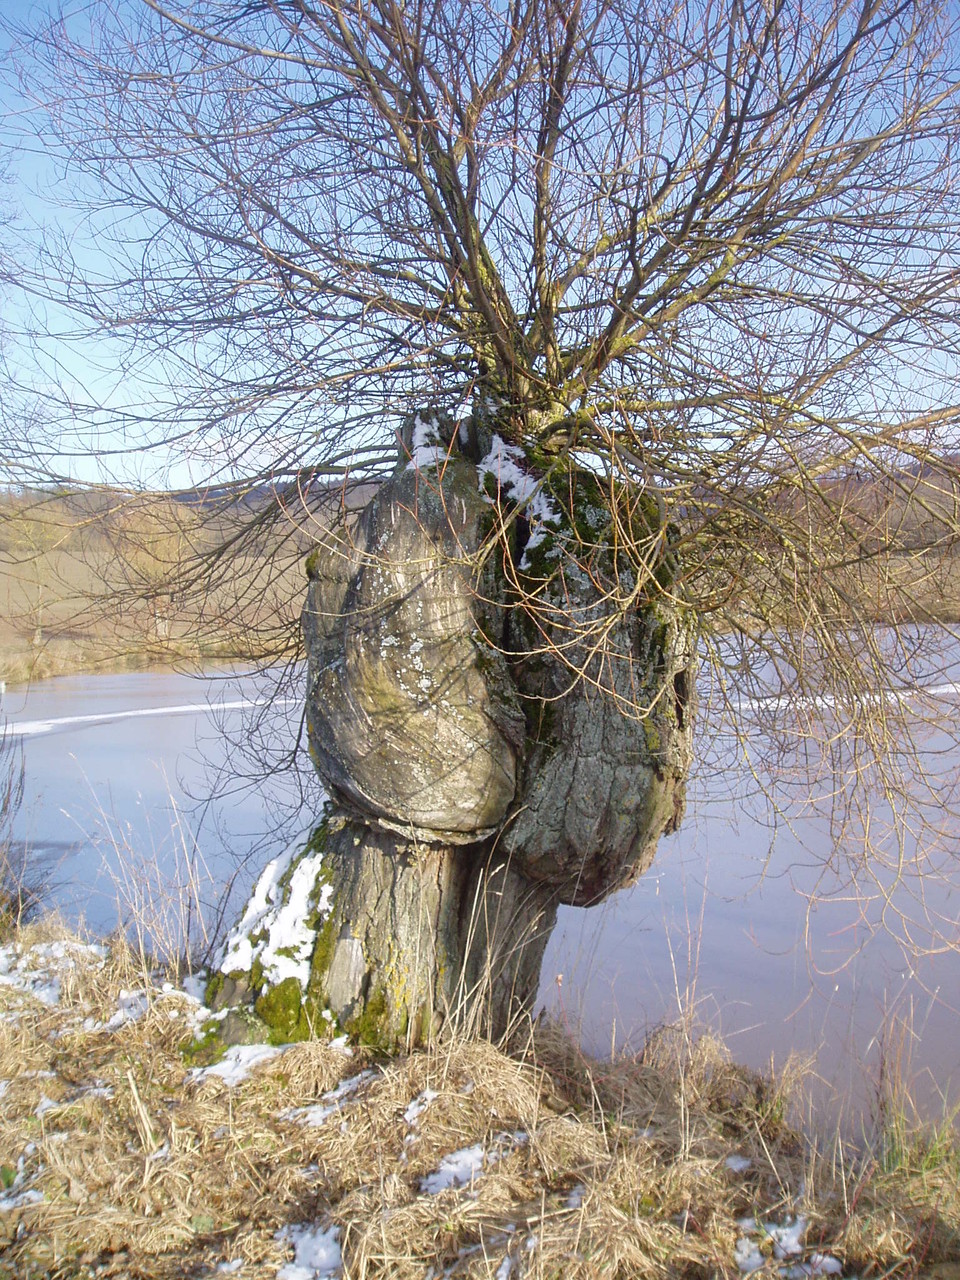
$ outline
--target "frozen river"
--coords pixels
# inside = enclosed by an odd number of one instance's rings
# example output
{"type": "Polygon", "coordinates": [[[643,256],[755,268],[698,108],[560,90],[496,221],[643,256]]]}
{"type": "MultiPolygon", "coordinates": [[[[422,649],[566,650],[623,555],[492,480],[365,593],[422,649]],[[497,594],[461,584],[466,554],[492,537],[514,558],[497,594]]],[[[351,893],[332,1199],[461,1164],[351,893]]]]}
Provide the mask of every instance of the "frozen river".
{"type": "Polygon", "coordinates": [[[7,691],[4,708],[9,742],[23,754],[24,798],[13,824],[15,848],[24,852],[28,877],[48,881],[47,901],[98,933],[141,920],[172,936],[179,920],[196,924],[196,904],[201,901],[210,923],[225,886],[231,891],[229,910],[238,907],[259,866],[282,847],[303,817],[299,773],[284,767],[298,734],[302,699],[292,693],[271,698],[271,680],[221,673],[199,678],[167,671],[62,677],[7,691]]]}
{"type": "MultiPolygon", "coordinates": [[[[794,1051],[815,1057],[826,1087],[864,1099],[881,1058],[902,1038],[917,1095],[936,1113],[938,1090],[956,1098],[960,1089],[960,884],[957,827],[937,798],[938,779],[955,781],[960,761],[937,731],[921,723],[932,713],[960,713],[955,682],[933,678],[917,735],[938,837],[898,823],[897,796],[873,804],[871,836],[890,860],[902,862],[896,885],[889,874],[850,881],[861,832],[831,827],[828,787],[817,805],[799,805],[786,788],[776,817],[766,796],[770,781],[796,770],[789,754],[770,765],[766,780],[745,763],[735,738],[716,732],[716,715],[704,707],[701,749],[683,829],[662,842],[653,868],[635,887],[590,910],[563,910],[545,958],[540,997],[596,1051],[641,1042],[646,1030],[693,1007],[702,1023],[721,1031],[736,1059],[759,1068],[794,1051]],[[910,866],[916,840],[928,840],[938,874],[916,875],[910,866]]],[[[306,827],[319,799],[306,761],[304,777],[286,766],[300,723],[300,695],[293,687],[268,706],[269,681],[248,676],[194,677],[156,672],[58,678],[6,694],[7,742],[22,749],[26,796],[14,824],[15,845],[50,882],[49,900],[99,933],[123,921],[172,939],[187,920],[195,929],[198,898],[210,923],[223,886],[231,886],[227,916],[235,912],[258,869],[294,833],[306,827]]]]}

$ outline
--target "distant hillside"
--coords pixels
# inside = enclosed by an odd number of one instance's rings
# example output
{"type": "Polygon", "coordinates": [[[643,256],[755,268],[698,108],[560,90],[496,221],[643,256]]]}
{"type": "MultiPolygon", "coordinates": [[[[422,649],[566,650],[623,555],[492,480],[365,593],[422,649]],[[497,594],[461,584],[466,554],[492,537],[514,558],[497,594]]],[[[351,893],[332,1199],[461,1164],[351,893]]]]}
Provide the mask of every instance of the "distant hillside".
{"type": "Polygon", "coordinates": [[[305,582],[302,564],[325,520],[345,502],[352,510],[369,500],[371,486],[353,486],[346,495],[339,486],[315,483],[278,489],[265,485],[234,492],[225,489],[133,494],[112,489],[20,490],[0,493],[0,677],[9,682],[78,669],[233,659],[267,659],[291,653],[298,643],[298,619],[305,582]]]}
{"type": "MultiPolygon", "coordinates": [[[[339,485],[313,472],[284,485],[261,484],[160,493],[133,493],[107,488],[0,491],[0,677],[10,682],[69,670],[224,659],[265,660],[291,655],[299,643],[298,619],[305,587],[303,561],[324,525],[342,508],[360,511],[377,489],[373,482],[339,485]]],[[[704,539],[711,546],[696,587],[712,586],[718,548],[722,546],[731,606],[719,612],[725,626],[739,627],[741,598],[760,603],[748,623],[776,626],[794,617],[790,573],[830,575],[838,612],[884,621],[960,621],[960,467],[950,461],[866,477],[854,467],[776,501],[770,528],[790,526],[792,546],[771,534],[770,547],[743,546],[734,507],[704,539]]],[[[744,489],[743,504],[762,508],[763,492],[744,489]]],[[[693,548],[698,546],[693,507],[687,512],[693,548]]]]}
{"type": "Polygon", "coordinates": [[[798,461],[795,478],[779,471],[768,485],[743,482],[738,488],[726,476],[713,488],[708,480],[693,485],[682,511],[672,517],[680,532],[680,554],[685,571],[684,588],[690,600],[701,600],[712,611],[714,629],[759,632],[799,626],[832,627],[853,619],[882,622],[954,622],[960,620],[960,463],[948,458],[939,464],[881,470],[873,459],[870,470],[853,466],[841,473],[818,475],[813,465],[804,473],[798,461]]]}

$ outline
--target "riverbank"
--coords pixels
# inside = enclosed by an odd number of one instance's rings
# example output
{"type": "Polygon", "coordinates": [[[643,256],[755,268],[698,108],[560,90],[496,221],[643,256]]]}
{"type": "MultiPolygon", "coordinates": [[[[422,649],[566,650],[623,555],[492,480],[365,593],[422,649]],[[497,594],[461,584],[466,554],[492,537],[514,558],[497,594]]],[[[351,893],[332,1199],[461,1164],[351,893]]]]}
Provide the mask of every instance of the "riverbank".
{"type": "Polygon", "coordinates": [[[90,944],[48,921],[7,933],[0,955],[0,1276],[161,1277],[225,1274],[286,1280],[452,1277],[732,1277],[763,1268],[764,1275],[913,1275],[960,1264],[960,1162],[952,1130],[909,1134],[889,1106],[885,1125],[860,1152],[802,1137],[791,1125],[799,1080],[771,1080],[736,1066],[717,1040],[666,1027],[650,1038],[642,1051],[606,1062],[588,1058],[553,1026],[531,1028],[506,1050],[451,1035],[431,1050],[387,1063],[338,1038],[277,1048],[237,1047],[218,1063],[198,1063],[195,1036],[206,1017],[193,984],[155,971],[125,945],[90,944]]]}
{"type": "Polygon", "coordinates": [[[181,671],[191,674],[198,674],[225,666],[251,665],[253,661],[241,652],[241,646],[224,641],[201,646],[175,645],[119,649],[99,643],[96,639],[54,638],[44,642],[38,650],[27,644],[0,644],[0,681],[10,688],[67,675],[84,674],[98,675],[116,673],[150,671],[181,671]]]}

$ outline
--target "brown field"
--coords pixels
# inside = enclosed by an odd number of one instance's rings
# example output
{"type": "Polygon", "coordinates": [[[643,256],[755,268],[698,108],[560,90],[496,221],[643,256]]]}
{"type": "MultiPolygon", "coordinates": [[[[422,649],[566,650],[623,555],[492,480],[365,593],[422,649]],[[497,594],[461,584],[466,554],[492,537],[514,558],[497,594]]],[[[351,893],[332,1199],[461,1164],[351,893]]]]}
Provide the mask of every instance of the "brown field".
{"type": "Polygon", "coordinates": [[[244,529],[249,511],[176,501],[164,495],[124,495],[109,491],[52,495],[47,493],[7,494],[0,498],[0,678],[12,683],[80,670],[119,669],[163,665],[196,666],[227,659],[264,660],[288,656],[298,645],[297,621],[304,587],[303,558],[313,544],[314,517],[300,505],[295,516],[281,508],[259,528],[244,529]]]}

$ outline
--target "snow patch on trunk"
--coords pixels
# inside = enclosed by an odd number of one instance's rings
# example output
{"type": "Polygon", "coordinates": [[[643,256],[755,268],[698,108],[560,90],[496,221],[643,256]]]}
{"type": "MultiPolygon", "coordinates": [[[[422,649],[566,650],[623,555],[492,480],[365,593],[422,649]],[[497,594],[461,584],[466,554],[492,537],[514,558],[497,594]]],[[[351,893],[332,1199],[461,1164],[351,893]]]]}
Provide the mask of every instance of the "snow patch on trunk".
{"type": "Polygon", "coordinates": [[[478,465],[480,491],[486,501],[492,503],[496,500],[490,495],[486,482],[488,477],[493,477],[497,484],[500,501],[508,501],[515,504],[529,524],[529,534],[519,566],[521,570],[529,568],[528,553],[540,545],[548,534],[548,526],[560,527],[561,513],[543,489],[543,480],[526,471],[527,460],[521,448],[505,443],[499,435],[494,435],[491,449],[478,465]]]}
{"type": "Polygon", "coordinates": [[[242,919],[228,937],[219,969],[225,973],[249,973],[256,959],[262,967],[265,986],[272,987],[290,977],[296,978],[302,990],[306,989],[318,925],[316,912],[321,923],[331,903],[332,889],[324,884],[314,898],[323,860],[323,854],[302,852],[310,833],[302,833],[285,852],[266,865],[246,906],[242,919]],[[311,916],[316,920],[313,924],[306,923],[311,916]]]}

